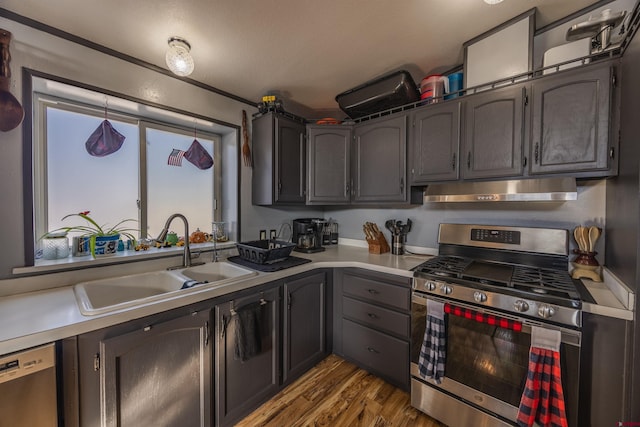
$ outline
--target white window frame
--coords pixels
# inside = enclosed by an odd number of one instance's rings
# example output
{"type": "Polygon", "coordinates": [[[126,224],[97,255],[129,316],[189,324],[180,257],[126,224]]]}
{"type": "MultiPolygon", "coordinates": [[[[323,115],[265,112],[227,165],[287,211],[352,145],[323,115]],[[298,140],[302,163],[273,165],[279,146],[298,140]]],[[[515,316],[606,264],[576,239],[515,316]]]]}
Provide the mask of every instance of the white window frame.
{"type": "MultiPolygon", "coordinates": [[[[221,166],[222,136],[197,127],[197,119],[180,115],[181,124],[166,122],[121,112],[109,108],[107,117],[120,121],[137,125],[139,130],[139,154],[138,215],[139,227],[141,231],[147,229],[147,193],[146,134],[147,129],[154,129],[182,134],[186,136],[193,135],[195,130],[200,137],[214,141],[213,190],[213,221],[220,221],[222,217],[222,170],[221,166]],[[182,124],[189,120],[194,123],[194,127],[190,129],[182,124]]],[[[35,238],[37,239],[48,231],[47,168],[47,107],[56,108],[67,111],[99,117],[104,117],[105,107],[62,98],[34,91],[34,143],[33,158],[34,224],[35,238]]],[[[139,103],[140,111],[144,111],[144,105],[139,103]]],[[[173,113],[167,112],[168,118],[173,113]]]]}

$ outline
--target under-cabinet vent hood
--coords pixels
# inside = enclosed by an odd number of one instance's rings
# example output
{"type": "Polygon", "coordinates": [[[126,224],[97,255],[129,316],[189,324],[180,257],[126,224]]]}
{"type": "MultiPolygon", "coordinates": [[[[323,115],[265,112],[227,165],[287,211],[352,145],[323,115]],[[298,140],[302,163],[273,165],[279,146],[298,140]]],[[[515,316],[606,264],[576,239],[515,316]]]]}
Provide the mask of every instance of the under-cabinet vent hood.
{"type": "Polygon", "coordinates": [[[558,178],[527,179],[496,181],[472,182],[460,182],[430,185],[424,190],[424,202],[482,202],[505,201],[558,201],[577,200],[577,193],[576,182],[574,178],[558,178]]]}

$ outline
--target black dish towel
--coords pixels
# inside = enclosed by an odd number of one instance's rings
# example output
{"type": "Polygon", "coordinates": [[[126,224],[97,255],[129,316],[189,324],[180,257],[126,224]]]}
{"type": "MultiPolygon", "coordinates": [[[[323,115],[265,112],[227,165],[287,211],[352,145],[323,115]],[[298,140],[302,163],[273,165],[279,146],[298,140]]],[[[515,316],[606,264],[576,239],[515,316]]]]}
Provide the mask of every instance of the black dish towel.
{"type": "Polygon", "coordinates": [[[262,315],[262,305],[260,301],[248,304],[240,308],[236,309],[235,345],[235,358],[244,362],[261,352],[261,332],[260,327],[262,315]]]}

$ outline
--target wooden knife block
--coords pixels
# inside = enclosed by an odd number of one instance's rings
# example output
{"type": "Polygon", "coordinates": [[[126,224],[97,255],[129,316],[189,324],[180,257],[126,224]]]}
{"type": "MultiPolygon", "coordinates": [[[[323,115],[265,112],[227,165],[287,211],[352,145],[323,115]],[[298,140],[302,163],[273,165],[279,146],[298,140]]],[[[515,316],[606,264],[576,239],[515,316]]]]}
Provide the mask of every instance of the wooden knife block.
{"type": "Polygon", "coordinates": [[[366,238],[368,245],[369,249],[369,253],[377,254],[381,254],[390,252],[390,247],[387,242],[385,237],[382,232],[376,232],[375,235],[375,239],[366,238]]]}

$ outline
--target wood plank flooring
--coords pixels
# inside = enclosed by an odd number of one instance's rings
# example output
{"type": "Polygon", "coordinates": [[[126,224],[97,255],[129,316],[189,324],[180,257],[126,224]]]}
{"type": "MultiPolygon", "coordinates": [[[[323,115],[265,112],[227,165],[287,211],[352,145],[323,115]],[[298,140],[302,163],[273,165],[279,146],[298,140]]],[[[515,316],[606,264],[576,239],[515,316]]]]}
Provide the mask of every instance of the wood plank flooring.
{"type": "Polygon", "coordinates": [[[383,427],[397,426],[428,427],[443,427],[443,425],[410,406],[410,395],[335,355],[330,355],[316,366],[236,425],[238,427],[251,427],[262,426],[275,427],[326,426],[337,427],[342,426],[383,427]]]}

